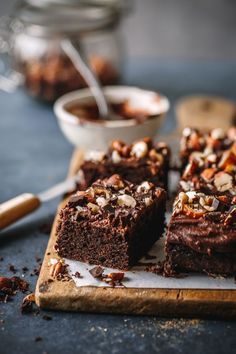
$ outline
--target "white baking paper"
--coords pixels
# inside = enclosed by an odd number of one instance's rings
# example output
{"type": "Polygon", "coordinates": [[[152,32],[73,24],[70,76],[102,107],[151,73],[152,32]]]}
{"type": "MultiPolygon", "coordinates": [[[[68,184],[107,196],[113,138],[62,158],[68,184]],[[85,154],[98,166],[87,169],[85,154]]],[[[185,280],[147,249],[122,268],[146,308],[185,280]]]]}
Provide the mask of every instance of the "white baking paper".
{"type": "MultiPolygon", "coordinates": [[[[146,288],[187,289],[236,289],[234,278],[215,278],[205,275],[189,274],[181,278],[168,278],[149,272],[145,271],[146,266],[133,267],[130,271],[125,272],[125,276],[121,283],[128,288],[146,288]]],[[[95,279],[89,272],[94,266],[82,262],[65,259],[65,262],[68,266],[68,271],[75,283],[77,287],[89,286],[104,287],[109,287],[109,284],[95,279]],[[78,278],[73,275],[78,271],[82,277],[78,278]]],[[[157,261],[164,259],[163,248],[164,250],[164,238],[155,243],[155,244],[148,254],[157,257],[151,260],[143,259],[139,262],[149,264],[151,263],[156,264],[157,261]]],[[[111,272],[120,272],[116,269],[104,268],[104,273],[107,274],[111,272]]]]}

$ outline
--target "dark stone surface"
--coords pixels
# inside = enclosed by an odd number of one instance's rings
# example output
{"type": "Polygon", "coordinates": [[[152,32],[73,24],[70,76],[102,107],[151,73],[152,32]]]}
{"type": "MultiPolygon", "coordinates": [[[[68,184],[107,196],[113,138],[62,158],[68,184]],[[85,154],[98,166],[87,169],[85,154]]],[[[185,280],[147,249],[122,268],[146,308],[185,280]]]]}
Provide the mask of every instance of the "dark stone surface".
{"type": "MultiPolygon", "coordinates": [[[[50,312],[42,311],[38,316],[20,314],[20,306],[23,295],[19,294],[8,304],[0,304],[0,319],[4,320],[0,325],[0,354],[15,353],[78,353],[174,353],[229,353],[234,350],[236,343],[235,333],[236,323],[228,321],[204,320],[198,321],[161,319],[156,317],[121,316],[50,312]],[[46,321],[41,317],[46,313],[52,317],[52,321],[46,321]],[[37,336],[43,337],[41,341],[35,342],[37,336]]],[[[39,192],[65,177],[72,149],[61,135],[51,108],[30,99],[20,91],[12,95],[0,93],[1,116],[0,121],[0,202],[26,191],[39,192]]],[[[230,98],[236,99],[236,63],[183,62],[146,60],[131,62],[126,71],[125,82],[157,89],[168,95],[173,103],[178,97],[184,94],[198,92],[205,92],[225,95],[230,98]]],[[[48,235],[41,231],[41,225],[52,222],[59,199],[44,205],[41,209],[10,228],[0,233],[0,256],[5,258],[0,263],[0,275],[12,275],[8,269],[8,263],[14,264],[18,270],[17,275],[22,275],[22,267],[26,266],[30,269],[24,277],[30,281],[30,286],[33,291],[37,278],[29,274],[37,266],[36,257],[42,258],[48,241],[48,235]]],[[[173,109],[163,131],[169,131],[174,126],[173,109]]]]}

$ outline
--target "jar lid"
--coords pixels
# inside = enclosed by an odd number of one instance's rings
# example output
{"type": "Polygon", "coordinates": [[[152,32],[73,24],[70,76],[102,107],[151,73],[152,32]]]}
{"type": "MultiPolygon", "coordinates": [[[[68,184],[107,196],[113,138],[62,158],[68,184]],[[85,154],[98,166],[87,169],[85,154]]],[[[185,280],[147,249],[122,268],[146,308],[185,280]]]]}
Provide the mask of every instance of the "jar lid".
{"type": "Polygon", "coordinates": [[[24,0],[17,6],[13,16],[26,28],[35,35],[59,34],[63,35],[84,34],[94,31],[112,27],[117,25],[119,21],[122,12],[121,1],[117,0],[89,0],[85,1],[81,0],[24,0]]]}

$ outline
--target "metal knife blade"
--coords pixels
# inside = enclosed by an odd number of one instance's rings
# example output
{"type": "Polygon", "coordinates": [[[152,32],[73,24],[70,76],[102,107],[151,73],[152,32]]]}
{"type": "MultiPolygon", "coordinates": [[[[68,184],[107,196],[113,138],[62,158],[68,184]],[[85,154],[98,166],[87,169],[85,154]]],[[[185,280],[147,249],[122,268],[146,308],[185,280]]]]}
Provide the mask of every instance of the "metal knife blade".
{"type": "Polygon", "coordinates": [[[67,192],[72,191],[76,188],[76,184],[79,180],[79,175],[75,175],[75,176],[68,178],[62,182],[61,182],[46,190],[38,194],[38,198],[39,198],[41,202],[45,202],[63,194],[67,192]]]}

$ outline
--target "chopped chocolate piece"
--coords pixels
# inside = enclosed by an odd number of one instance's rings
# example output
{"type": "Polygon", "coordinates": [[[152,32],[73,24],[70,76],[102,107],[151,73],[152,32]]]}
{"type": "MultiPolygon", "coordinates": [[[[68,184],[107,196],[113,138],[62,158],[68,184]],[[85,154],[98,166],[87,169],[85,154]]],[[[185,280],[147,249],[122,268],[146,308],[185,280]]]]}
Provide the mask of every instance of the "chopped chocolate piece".
{"type": "Polygon", "coordinates": [[[89,155],[85,157],[85,160],[81,167],[80,172],[82,177],[79,186],[80,189],[85,189],[98,179],[102,179],[110,176],[114,174],[119,174],[124,179],[136,184],[140,184],[144,181],[148,181],[151,182],[157,186],[167,189],[169,163],[170,159],[170,149],[165,143],[161,143],[154,144],[150,138],[146,138],[128,145],[121,141],[113,141],[108,152],[106,153],[99,153],[96,151],[90,151],[89,155]]]}
{"type": "Polygon", "coordinates": [[[97,266],[89,270],[89,273],[95,278],[102,278],[103,276],[103,268],[99,266],[97,266]]]}
{"type": "Polygon", "coordinates": [[[43,340],[43,338],[39,336],[38,336],[36,337],[35,338],[35,342],[39,342],[43,340]]]}
{"type": "Polygon", "coordinates": [[[72,276],[75,276],[77,278],[81,278],[81,276],[80,272],[76,271],[74,275],[72,276]]]}
{"type": "Polygon", "coordinates": [[[15,274],[17,270],[16,269],[14,265],[13,264],[9,264],[9,271],[13,272],[15,274]]]}
{"type": "Polygon", "coordinates": [[[32,313],[33,311],[33,302],[29,300],[26,298],[24,298],[21,306],[21,313],[24,314],[32,313]]]}
{"type": "Polygon", "coordinates": [[[97,181],[85,192],[77,192],[77,194],[85,193],[89,198],[81,204],[80,200],[71,205],[70,201],[61,211],[60,220],[57,229],[57,240],[56,247],[58,253],[61,257],[124,270],[135,264],[151,247],[161,236],[164,229],[165,207],[166,194],[164,190],[156,187],[152,183],[145,181],[138,185],[124,180],[119,176],[114,175],[106,179],[97,181]],[[109,208],[105,207],[109,204],[109,208]]]}

